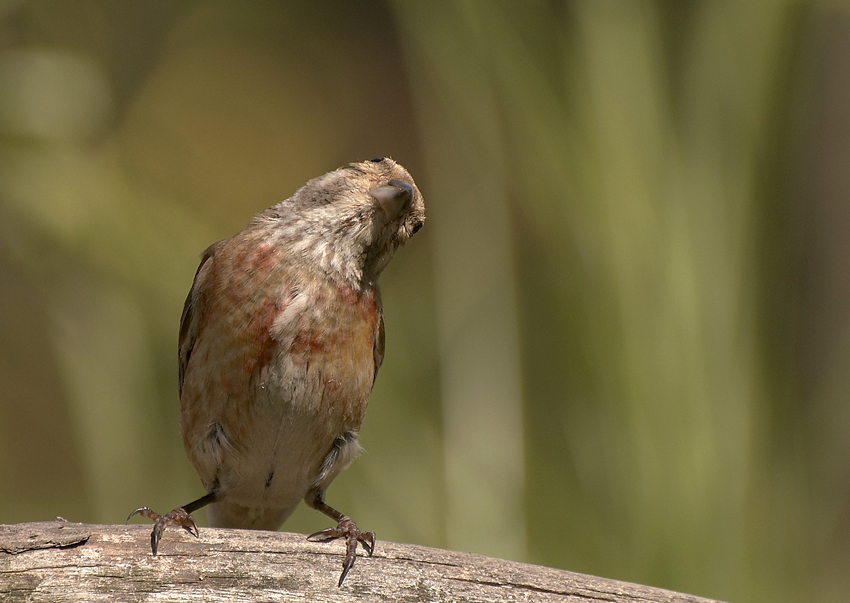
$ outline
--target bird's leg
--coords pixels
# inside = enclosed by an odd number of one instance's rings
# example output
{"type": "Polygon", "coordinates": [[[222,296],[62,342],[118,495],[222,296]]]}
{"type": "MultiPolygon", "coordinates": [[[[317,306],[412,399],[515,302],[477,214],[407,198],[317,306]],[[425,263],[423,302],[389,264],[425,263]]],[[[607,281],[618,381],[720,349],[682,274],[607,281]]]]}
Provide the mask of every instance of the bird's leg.
{"type": "Polygon", "coordinates": [[[179,525],[197,538],[199,535],[197,527],[191,513],[215,501],[218,493],[214,490],[204,496],[181,507],[175,509],[165,515],[160,515],[146,506],[135,510],[128,516],[127,521],[137,514],[151,519],[156,522],[151,534],[151,546],[152,554],[156,556],[159,541],[165,528],[171,524],[179,525]]]}
{"type": "Polygon", "coordinates": [[[337,521],[338,525],[315,533],[308,536],[308,540],[313,541],[325,542],[341,538],[346,538],[347,551],[343,563],[343,570],[338,585],[341,587],[348,573],[355,563],[358,541],[371,557],[375,548],[375,535],[372,531],[364,532],[359,529],[353,520],[325,503],[323,499],[323,493],[317,492],[306,499],[308,505],[337,521]]]}

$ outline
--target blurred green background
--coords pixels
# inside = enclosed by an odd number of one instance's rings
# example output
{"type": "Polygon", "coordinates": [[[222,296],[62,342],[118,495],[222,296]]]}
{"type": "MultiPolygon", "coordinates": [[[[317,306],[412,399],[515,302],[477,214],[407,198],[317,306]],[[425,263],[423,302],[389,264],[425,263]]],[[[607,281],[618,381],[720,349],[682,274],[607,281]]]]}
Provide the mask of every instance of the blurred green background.
{"type": "MultiPolygon", "coordinates": [[[[367,452],[330,488],[327,500],[385,539],[478,552],[736,601],[840,601],[850,594],[850,6],[842,2],[577,0],[566,2],[277,2],[0,0],[0,523],[53,519],[117,523],[143,503],[164,512],[203,493],[183,451],[178,426],[176,339],[181,307],[203,248],[240,230],[255,213],[288,196],[306,180],[351,161],[390,154],[410,170],[427,200],[428,224],[382,276],[388,349],[361,438],[367,452]]],[[[302,507],[284,528],[305,533],[326,527],[327,519],[302,507]]]]}

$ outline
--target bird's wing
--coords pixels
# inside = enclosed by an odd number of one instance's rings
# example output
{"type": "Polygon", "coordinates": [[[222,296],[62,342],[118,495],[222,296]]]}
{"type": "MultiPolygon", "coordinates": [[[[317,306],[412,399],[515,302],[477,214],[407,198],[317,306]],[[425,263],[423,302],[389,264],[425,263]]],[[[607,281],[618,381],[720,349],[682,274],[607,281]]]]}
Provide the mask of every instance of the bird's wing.
{"type": "Polygon", "coordinates": [[[200,330],[200,318],[203,312],[203,297],[200,293],[205,289],[206,281],[209,277],[211,265],[209,261],[224,241],[219,241],[206,249],[203,253],[190,290],[185,301],[180,323],[178,346],[179,374],[179,395],[182,397],[184,379],[189,360],[200,330]]]}
{"type": "Polygon", "coordinates": [[[379,369],[383,362],[385,349],[385,333],[383,316],[379,292],[377,293],[378,313],[377,327],[375,333],[375,337],[373,345],[374,370],[373,385],[379,369]]]}

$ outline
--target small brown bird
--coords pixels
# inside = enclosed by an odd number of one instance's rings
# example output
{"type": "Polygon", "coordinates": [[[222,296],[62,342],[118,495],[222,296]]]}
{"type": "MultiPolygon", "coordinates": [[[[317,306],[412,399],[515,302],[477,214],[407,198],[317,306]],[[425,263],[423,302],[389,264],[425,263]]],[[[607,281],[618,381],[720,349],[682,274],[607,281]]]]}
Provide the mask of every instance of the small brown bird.
{"type": "Polygon", "coordinates": [[[290,198],[260,213],[237,235],[212,245],[204,252],[182,313],[179,335],[179,383],[182,439],[188,455],[208,494],[161,516],[145,506],[133,512],[157,521],[150,536],[153,555],[165,528],[173,522],[198,536],[192,512],[208,504],[210,525],[220,527],[277,530],[301,500],[336,521],[338,525],[307,537],[321,542],[345,537],[348,546],[339,583],[340,587],[355,562],[358,541],[370,556],[375,548],[374,532],[362,532],[351,519],[324,502],[325,491],[336,476],[351,464],[360,451],[358,436],[373,384],[384,355],[384,327],[377,278],[396,252],[424,223],[424,201],[409,173],[391,158],[379,158],[346,166],[309,181],[290,198]]]}

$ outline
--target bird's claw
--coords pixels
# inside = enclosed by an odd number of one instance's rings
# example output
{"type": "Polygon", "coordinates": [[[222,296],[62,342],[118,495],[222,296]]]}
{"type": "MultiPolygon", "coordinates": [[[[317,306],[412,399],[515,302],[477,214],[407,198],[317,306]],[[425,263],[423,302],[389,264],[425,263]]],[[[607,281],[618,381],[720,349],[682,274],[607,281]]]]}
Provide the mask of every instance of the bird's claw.
{"type": "Polygon", "coordinates": [[[343,562],[343,570],[338,585],[341,587],[347,575],[355,563],[358,541],[369,556],[373,555],[375,548],[375,535],[374,531],[363,532],[356,525],[354,521],[347,517],[343,517],[339,522],[338,526],[319,531],[307,537],[307,541],[320,542],[326,542],[340,538],[346,538],[346,555],[343,562]]]}
{"type": "Polygon", "coordinates": [[[191,534],[197,538],[199,537],[199,532],[196,524],[192,516],[182,507],[173,510],[165,515],[160,515],[146,506],[137,509],[128,516],[127,521],[137,514],[144,516],[155,521],[151,536],[151,550],[153,555],[157,554],[158,544],[163,532],[169,525],[174,524],[182,527],[191,534]]]}

